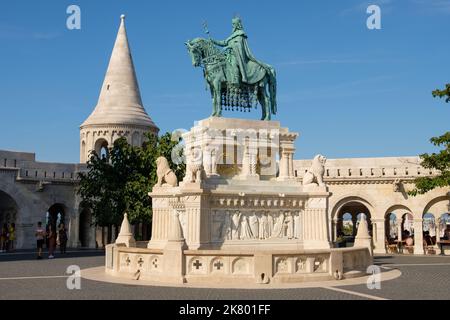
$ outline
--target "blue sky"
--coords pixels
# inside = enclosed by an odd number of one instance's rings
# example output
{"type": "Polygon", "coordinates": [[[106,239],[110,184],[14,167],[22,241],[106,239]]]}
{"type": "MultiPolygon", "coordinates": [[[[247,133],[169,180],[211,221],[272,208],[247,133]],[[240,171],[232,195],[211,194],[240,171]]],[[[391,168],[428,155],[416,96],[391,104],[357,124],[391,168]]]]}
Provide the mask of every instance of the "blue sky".
{"type": "MultiPolygon", "coordinates": [[[[95,107],[122,13],[127,14],[126,25],[143,100],[147,111],[163,132],[181,128],[189,129],[195,121],[209,116],[211,109],[210,97],[206,91],[201,70],[193,68],[184,45],[185,40],[204,35],[202,24],[206,19],[212,36],[221,40],[231,33],[231,18],[236,14],[242,17],[252,51],[257,58],[274,66],[278,75],[278,115],[274,118],[301,135],[297,143],[296,158],[310,158],[319,152],[330,158],[416,155],[434,150],[428,139],[447,131],[450,107],[440,100],[432,98],[431,91],[450,82],[450,42],[447,37],[450,26],[450,0],[314,1],[229,1],[219,6],[216,1],[62,1],[28,1],[3,2],[0,23],[0,86],[1,128],[0,149],[36,152],[38,161],[77,162],[79,158],[79,126],[95,107]],[[66,25],[66,7],[71,4],[80,5],[82,12],[81,30],[67,30],[66,25]],[[382,30],[368,30],[366,26],[368,4],[379,4],[382,11],[382,30]]],[[[258,110],[251,113],[252,118],[260,118],[258,110]]]]}

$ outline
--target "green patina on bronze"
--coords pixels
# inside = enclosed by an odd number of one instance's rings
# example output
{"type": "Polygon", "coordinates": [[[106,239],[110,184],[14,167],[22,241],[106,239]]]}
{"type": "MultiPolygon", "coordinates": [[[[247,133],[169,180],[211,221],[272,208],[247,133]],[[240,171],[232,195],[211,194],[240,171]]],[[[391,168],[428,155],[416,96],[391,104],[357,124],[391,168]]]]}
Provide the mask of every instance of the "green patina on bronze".
{"type": "Polygon", "coordinates": [[[240,18],[232,19],[233,29],[232,35],[223,41],[212,39],[198,38],[185,42],[192,59],[192,63],[195,67],[202,66],[204,71],[204,76],[210,90],[213,101],[213,109],[212,116],[222,116],[222,110],[238,110],[246,112],[260,104],[262,109],[262,120],[271,120],[271,115],[277,113],[276,92],[276,73],[273,67],[258,60],[254,57],[249,48],[246,35],[240,18]]]}

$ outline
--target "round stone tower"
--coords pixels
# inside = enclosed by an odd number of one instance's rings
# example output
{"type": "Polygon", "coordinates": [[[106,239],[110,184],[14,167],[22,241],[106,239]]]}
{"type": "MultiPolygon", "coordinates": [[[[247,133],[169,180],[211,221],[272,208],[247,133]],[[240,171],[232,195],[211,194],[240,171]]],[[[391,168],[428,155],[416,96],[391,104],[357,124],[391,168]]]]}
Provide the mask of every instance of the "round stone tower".
{"type": "Polygon", "coordinates": [[[146,131],[157,135],[159,130],[144,109],[136,76],[125,27],[125,16],[122,15],[119,29],[108,67],[101,90],[97,105],[91,114],[80,127],[80,162],[84,163],[88,161],[90,152],[94,150],[100,155],[103,148],[107,148],[113,144],[115,140],[121,137],[125,137],[129,143],[136,146],[140,146],[144,141],[146,131]]]}

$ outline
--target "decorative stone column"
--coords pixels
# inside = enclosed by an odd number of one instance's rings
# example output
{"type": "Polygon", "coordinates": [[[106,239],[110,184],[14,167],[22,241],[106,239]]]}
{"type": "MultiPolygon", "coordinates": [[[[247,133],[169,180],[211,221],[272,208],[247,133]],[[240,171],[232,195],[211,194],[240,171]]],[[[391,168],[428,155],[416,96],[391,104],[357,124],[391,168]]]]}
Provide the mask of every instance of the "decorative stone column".
{"type": "Polygon", "coordinates": [[[336,242],[337,240],[337,236],[339,221],[339,220],[341,220],[336,218],[332,220],[332,242],[336,242]]]}
{"type": "Polygon", "coordinates": [[[383,219],[372,219],[373,227],[373,235],[374,253],[378,254],[382,254],[386,253],[385,246],[385,241],[386,237],[385,232],[385,220],[383,219]]]}
{"type": "Polygon", "coordinates": [[[208,197],[200,193],[194,193],[186,196],[185,200],[186,220],[186,224],[188,227],[187,233],[185,236],[186,244],[190,250],[194,250],[199,249],[201,245],[209,242],[209,234],[210,218],[208,201],[208,197]]]}
{"type": "Polygon", "coordinates": [[[306,201],[302,224],[303,228],[303,237],[305,246],[309,248],[322,249],[320,248],[326,249],[330,248],[330,243],[329,234],[327,228],[328,224],[327,219],[327,198],[330,194],[327,192],[317,192],[317,197],[312,197],[306,201]]]}
{"type": "MultiPolygon", "coordinates": [[[[402,226],[401,219],[398,223],[397,237],[398,241],[402,241],[403,240],[402,237],[403,236],[402,233],[402,226]]],[[[398,222],[398,219],[397,220],[398,222]]]]}
{"type": "Polygon", "coordinates": [[[165,245],[168,238],[168,234],[167,234],[169,218],[170,211],[168,207],[168,202],[167,198],[157,197],[156,194],[151,196],[152,198],[152,226],[151,239],[147,246],[150,249],[162,249],[165,245]]]}
{"type": "Polygon", "coordinates": [[[256,146],[257,146],[257,141],[249,140],[244,143],[243,154],[242,168],[242,172],[239,178],[247,180],[250,179],[254,180],[254,179],[258,180],[259,176],[256,171],[257,161],[257,154],[258,150],[256,146]]]}
{"type": "Polygon", "coordinates": [[[352,217],[352,236],[355,237],[357,233],[357,213],[353,212],[351,213],[352,217]]]}
{"type": "Polygon", "coordinates": [[[295,152],[294,142],[298,135],[297,133],[284,133],[280,135],[280,146],[279,175],[278,180],[291,180],[295,179],[295,175],[293,161],[293,156],[295,152]]]}
{"type": "Polygon", "coordinates": [[[424,254],[423,245],[423,219],[419,218],[421,219],[415,219],[413,220],[414,232],[414,254],[417,255],[422,255],[424,254]]]}

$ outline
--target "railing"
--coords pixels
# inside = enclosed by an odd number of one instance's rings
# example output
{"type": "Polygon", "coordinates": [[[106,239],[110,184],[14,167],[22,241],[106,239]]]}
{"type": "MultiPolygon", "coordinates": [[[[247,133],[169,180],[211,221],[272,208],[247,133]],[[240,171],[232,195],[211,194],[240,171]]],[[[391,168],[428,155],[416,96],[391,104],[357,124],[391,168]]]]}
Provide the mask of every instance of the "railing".
{"type": "MultiPolygon", "coordinates": [[[[371,159],[367,159],[358,165],[358,159],[348,159],[348,162],[355,162],[355,164],[346,166],[344,165],[336,165],[341,161],[333,159],[327,161],[325,168],[324,179],[370,179],[372,178],[381,179],[385,178],[390,179],[412,179],[423,176],[433,176],[438,174],[438,170],[432,169],[424,169],[418,162],[418,158],[391,158],[381,158],[384,163],[379,165],[374,165],[370,166],[364,165],[364,162],[376,162],[376,158],[371,159]],[[392,164],[388,164],[389,160],[391,160],[392,164]],[[409,163],[399,163],[401,162],[411,162],[409,163]]],[[[294,162],[294,169],[297,177],[302,178],[309,169],[312,161],[298,160],[294,162]]]]}

